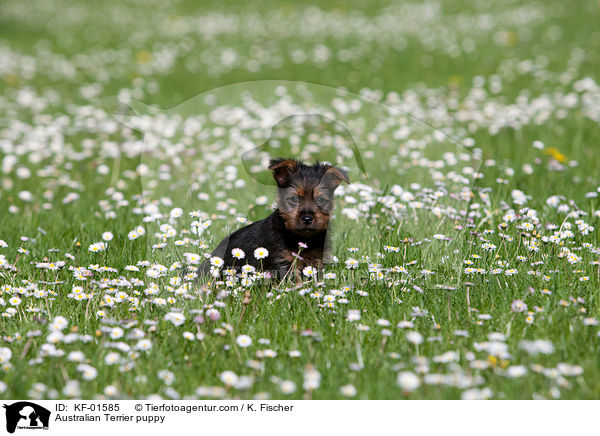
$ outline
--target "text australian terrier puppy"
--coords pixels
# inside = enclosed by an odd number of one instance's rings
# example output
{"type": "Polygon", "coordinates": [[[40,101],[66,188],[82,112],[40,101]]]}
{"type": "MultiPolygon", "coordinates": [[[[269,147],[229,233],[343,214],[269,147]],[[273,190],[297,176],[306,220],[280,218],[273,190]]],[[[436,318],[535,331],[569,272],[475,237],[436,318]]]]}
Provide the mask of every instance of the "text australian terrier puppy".
{"type": "MultiPolygon", "coordinates": [[[[297,272],[307,266],[320,267],[323,263],[324,254],[330,215],[334,207],[334,191],[342,181],[349,183],[348,175],[345,171],[330,165],[317,163],[313,165],[306,165],[298,160],[279,158],[270,161],[269,167],[278,186],[277,209],[269,216],[234,232],[223,240],[212,253],[212,257],[218,257],[224,260],[223,268],[238,268],[246,264],[272,273],[281,278],[289,275],[292,264],[297,272]],[[261,247],[268,250],[268,256],[261,259],[254,257],[254,251],[261,247]],[[245,255],[242,259],[238,250],[234,256],[233,249],[241,249],[245,255]]],[[[200,268],[201,273],[211,272],[211,262],[207,259],[200,268]]]]}

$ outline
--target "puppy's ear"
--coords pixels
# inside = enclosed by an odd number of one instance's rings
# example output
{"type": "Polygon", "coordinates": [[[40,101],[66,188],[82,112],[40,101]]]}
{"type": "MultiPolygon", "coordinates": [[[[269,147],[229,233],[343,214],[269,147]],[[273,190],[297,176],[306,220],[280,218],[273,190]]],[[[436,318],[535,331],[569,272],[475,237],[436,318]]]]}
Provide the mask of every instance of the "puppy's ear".
{"type": "Polygon", "coordinates": [[[329,189],[333,191],[343,182],[350,183],[350,181],[346,171],[332,166],[326,165],[324,174],[321,179],[323,184],[329,189]]]}
{"type": "Polygon", "coordinates": [[[298,162],[291,159],[278,158],[270,160],[269,170],[273,171],[273,176],[278,186],[282,188],[289,186],[290,176],[291,174],[296,172],[298,167],[298,162]]]}

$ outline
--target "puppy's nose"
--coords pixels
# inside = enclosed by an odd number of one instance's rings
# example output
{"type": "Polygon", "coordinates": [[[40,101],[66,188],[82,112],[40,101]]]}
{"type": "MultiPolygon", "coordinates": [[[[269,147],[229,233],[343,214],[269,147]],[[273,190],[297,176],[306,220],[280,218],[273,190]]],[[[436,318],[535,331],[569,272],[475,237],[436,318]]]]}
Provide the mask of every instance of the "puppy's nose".
{"type": "Polygon", "coordinates": [[[313,217],[309,215],[305,215],[304,217],[303,215],[301,219],[304,224],[308,225],[312,223],[313,221],[313,217]]]}

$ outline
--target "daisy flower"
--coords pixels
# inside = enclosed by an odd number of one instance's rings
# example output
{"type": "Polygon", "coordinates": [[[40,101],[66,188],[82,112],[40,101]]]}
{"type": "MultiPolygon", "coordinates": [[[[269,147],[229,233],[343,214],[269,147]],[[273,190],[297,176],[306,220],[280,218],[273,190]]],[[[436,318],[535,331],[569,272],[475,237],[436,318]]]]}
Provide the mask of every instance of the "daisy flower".
{"type": "Polygon", "coordinates": [[[224,261],[222,258],[215,256],[214,256],[210,258],[210,262],[213,267],[219,268],[223,266],[224,265],[224,261]]]}
{"type": "Polygon", "coordinates": [[[88,247],[88,251],[93,252],[98,252],[105,251],[107,246],[108,245],[104,242],[98,242],[92,244],[88,247]]]}
{"type": "Polygon", "coordinates": [[[165,315],[163,319],[166,321],[170,321],[173,325],[178,326],[182,325],[185,321],[185,317],[182,313],[176,312],[170,312],[165,315]]]}
{"type": "Polygon", "coordinates": [[[120,354],[116,352],[109,352],[105,357],[104,362],[108,365],[112,365],[118,363],[120,359],[120,354]]]}
{"type": "Polygon", "coordinates": [[[119,327],[115,327],[111,330],[110,335],[110,337],[113,339],[118,339],[124,336],[124,330],[119,327]]]}
{"type": "Polygon", "coordinates": [[[219,377],[224,384],[228,386],[232,386],[236,384],[237,383],[239,378],[237,374],[232,371],[225,371],[221,373],[219,377]]]}
{"type": "Polygon", "coordinates": [[[291,394],[295,392],[296,390],[296,385],[293,381],[287,380],[283,380],[279,385],[280,391],[284,394],[291,394]]]}
{"type": "Polygon", "coordinates": [[[66,318],[62,316],[56,316],[53,320],[50,326],[51,330],[62,330],[68,326],[68,322],[66,318]]]}
{"type": "Polygon", "coordinates": [[[146,351],[152,348],[152,342],[148,339],[142,339],[138,341],[134,348],[137,350],[146,351]]]}
{"type": "Polygon", "coordinates": [[[514,300],[511,304],[511,310],[516,313],[524,312],[527,311],[527,304],[522,301],[523,300],[514,300]]]}
{"type": "Polygon", "coordinates": [[[347,311],[347,320],[351,322],[358,321],[361,319],[361,315],[359,310],[356,310],[352,309],[347,311]]]}
{"type": "Polygon", "coordinates": [[[357,393],[357,391],[355,387],[351,384],[347,385],[345,385],[340,387],[340,393],[345,396],[348,397],[354,397],[357,393]]]}
{"type": "Polygon", "coordinates": [[[8,348],[4,347],[0,347],[0,364],[3,364],[9,362],[12,356],[12,351],[8,348]]]}
{"type": "Polygon", "coordinates": [[[357,260],[353,258],[350,258],[346,260],[345,263],[347,269],[355,269],[358,267],[359,263],[357,260]]]}
{"type": "Polygon", "coordinates": [[[410,392],[418,388],[421,384],[420,378],[412,372],[408,371],[403,371],[398,374],[397,379],[397,383],[402,389],[404,391],[410,392]]]}
{"type": "Polygon", "coordinates": [[[243,273],[250,274],[256,271],[256,269],[254,266],[246,264],[247,265],[242,266],[241,270],[242,270],[243,273]]]}
{"type": "Polygon", "coordinates": [[[252,339],[250,336],[246,335],[239,335],[236,340],[237,345],[244,348],[248,347],[252,345],[252,339]]]}
{"type": "Polygon", "coordinates": [[[254,250],[254,257],[257,259],[262,259],[268,257],[269,253],[267,249],[263,247],[259,247],[254,250]]]}
{"type": "Polygon", "coordinates": [[[311,277],[315,276],[317,272],[312,266],[308,266],[304,268],[303,268],[302,272],[304,276],[311,277]]]}
{"type": "Polygon", "coordinates": [[[97,369],[87,364],[81,364],[77,366],[77,370],[81,372],[82,374],[82,378],[85,380],[92,380],[96,378],[98,372],[97,369]]]}
{"type": "Polygon", "coordinates": [[[411,331],[406,334],[406,339],[410,342],[416,345],[420,345],[423,341],[423,337],[420,333],[415,331],[411,331]]]}
{"type": "Polygon", "coordinates": [[[304,375],[304,379],[303,388],[306,390],[314,390],[320,387],[321,375],[319,371],[313,366],[309,364],[305,369],[304,375]]]}

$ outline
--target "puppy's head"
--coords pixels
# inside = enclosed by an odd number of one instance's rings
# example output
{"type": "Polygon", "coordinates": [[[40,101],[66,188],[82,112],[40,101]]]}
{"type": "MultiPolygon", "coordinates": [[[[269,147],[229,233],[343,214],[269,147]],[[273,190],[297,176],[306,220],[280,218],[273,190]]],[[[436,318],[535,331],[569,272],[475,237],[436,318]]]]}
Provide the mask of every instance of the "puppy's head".
{"type": "Polygon", "coordinates": [[[327,230],[330,215],[334,206],[334,200],[333,193],[342,181],[349,183],[349,179],[346,172],[330,165],[317,163],[311,166],[296,160],[279,158],[271,160],[269,167],[278,186],[278,194],[277,201],[279,212],[284,221],[286,229],[300,236],[312,236],[327,230]]]}

